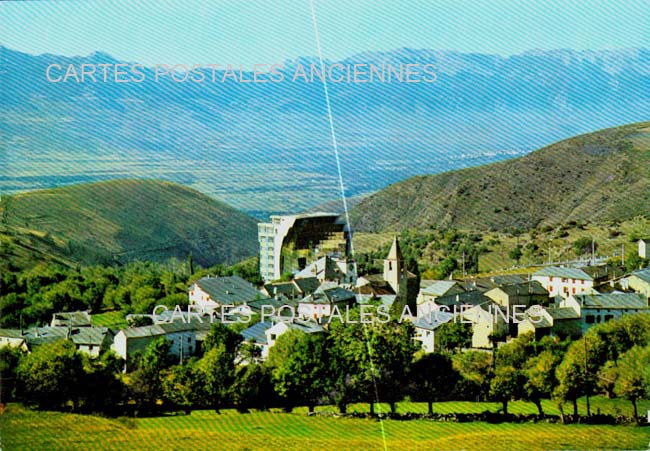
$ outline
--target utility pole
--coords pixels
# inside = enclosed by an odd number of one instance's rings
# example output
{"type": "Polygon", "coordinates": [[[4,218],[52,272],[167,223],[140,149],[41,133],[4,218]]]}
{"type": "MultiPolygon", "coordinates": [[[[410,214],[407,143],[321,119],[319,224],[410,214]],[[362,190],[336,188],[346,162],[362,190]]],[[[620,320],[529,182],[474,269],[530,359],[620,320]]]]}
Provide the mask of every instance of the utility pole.
{"type": "Polygon", "coordinates": [[[592,265],[595,265],[595,241],[593,237],[592,238],[592,265]]]}
{"type": "Polygon", "coordinates": [[[587,336],[583,335],[583,339],[585,355],[585,371],[584,375],[585,379],[585,391],[586,399],[587,415],[589,418],[590,414],[590,405],[589,390],[587,385],[588,383],[587,379],[588,373],[587,364],[588,366],[587,349],[587,344],[586,337],[587,336]]]}
{"type": "Polygon", "coordinates": [[[625,264],[625,253],[624,255],[625,249],[625,245],[626,244],[622,243],[621,260],[621,265],[624,266],[625,264]]]}
{"type": "Polygon", "coordinates": [[[463,249],[462,260],[462,265],[463,277],[467,276],[466,275],[465,266],[465,252],[463,249]]]}

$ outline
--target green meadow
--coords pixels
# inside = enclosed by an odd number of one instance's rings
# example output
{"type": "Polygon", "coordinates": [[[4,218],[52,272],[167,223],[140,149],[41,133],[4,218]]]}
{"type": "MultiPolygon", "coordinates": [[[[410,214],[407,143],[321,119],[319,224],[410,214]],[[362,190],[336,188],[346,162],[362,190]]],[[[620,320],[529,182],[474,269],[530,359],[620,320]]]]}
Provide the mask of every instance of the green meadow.
{"type": "MultiPolygon", "coordinates": [[[[11,451],[28,450],[133,450],[144,451],[179,450],[235,450],[239,451],[322,450],[483,450],[487,451],[530,450],[646,450],[650,444],[650,427],[543,423],[510,423],[492,424],[483,422],[461,423],[432,421],[425,419],[402,421],[317,415],[309,416],[303,408],[287,414],[276,410],[243,414],[226,409],[219,414],[210,410],[195,411],[188,415],[183,414],[146,418],[111,418],[67,413],[30,411],[18,404],[9,404],[2,416],[2,449],[11,451]]],[[[497,411],[495,403],[437,403],[434,410],[439,413],[497,411]]],[[[601,409],[602,413],[621,411],[627,415],[625,403],[594,398],[591,409],[601,409]]],[[[425,404],[401,403],[398,411],[425,411],[425,404]]],[[[512,412],[533,413],[534,407],[516,401],[512,406],[512,412]]],[[[366,411],[367,405],[356,405],[351,410],[366,411]]],[[[642,409],[650,408],[650,403],[644,403],[642,409]]],[[[384,412],[388,406],[380,406],[384,412]]],[[[549,402],[549,412],[553,413],[549,402]]]]}

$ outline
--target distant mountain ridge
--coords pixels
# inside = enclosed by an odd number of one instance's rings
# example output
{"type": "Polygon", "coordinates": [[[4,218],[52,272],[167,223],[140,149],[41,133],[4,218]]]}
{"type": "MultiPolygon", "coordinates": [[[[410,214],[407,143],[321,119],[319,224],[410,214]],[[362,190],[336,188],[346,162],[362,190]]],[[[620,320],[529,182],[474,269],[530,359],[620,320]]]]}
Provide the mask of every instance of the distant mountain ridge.
{"type": "Polygon", "coordinates": [[[0,233],[13,240],[15,249],[21,247],[31,250],[34,259],[54,257],[54,260],[86,264],[106,264],[123,263],[134,260],[161,261],[174,257],[185,261],[191,253],[194,262],[206,267],[220,263],[235,263],[257,253],[257,225],[253,218],[192,189],[169,182],[154,180],[117,180],[105,182],[74,185],[7,196],[3,195],[0,205],[1,218],[0,233]]]}
{"type": "Polygon", "coordinates": [[[521,157],[492,164],[427,176],[417,176],[390,186],[364,199],[350,212],[354,230],[371,231],[395,231],[410,227],[447,226],[476,230],[520,228],[531,228],[541,225],[552,225],[573,220],[589,222],[621,220],[641,215],[650,215],[650,122],[643,122],[603,130],[561,141],[521,157]]]}
{"type": "MultiPolygon", "coordinates": [[[[178,182],[211,195],[261,219],[272,213],[300,211],[339,197],[339,186],[321,83],[290,82],[261,84],[144,82],[140,83],[48,83],[44,71],[49,64],[116,63],[116,58],[101,52],[75,57],[46,54],[33,56],[0,46],[0,84],[3,93],[0,114],[0,140],[7,151],[0,154],[0,193],[7,193],[84,182],[146,176],[178,182]]],[[[650,117],[650,50],[642,48],[606,51],[531,51],[507,57],[447,51],[404,49],[382,52],[364,52],[345,59],[342,63],[392,63],[433,64],[439,79],[434,83],[331,83],[330,94],[348,196],[363,196],[410,176],[490,163],[526,153],[554,141],[601,128],[644,120],[650,117]]],[[[287,69],[301,61],[307,63],[313,60],[302,58],[286,62],[287,69]]]]}

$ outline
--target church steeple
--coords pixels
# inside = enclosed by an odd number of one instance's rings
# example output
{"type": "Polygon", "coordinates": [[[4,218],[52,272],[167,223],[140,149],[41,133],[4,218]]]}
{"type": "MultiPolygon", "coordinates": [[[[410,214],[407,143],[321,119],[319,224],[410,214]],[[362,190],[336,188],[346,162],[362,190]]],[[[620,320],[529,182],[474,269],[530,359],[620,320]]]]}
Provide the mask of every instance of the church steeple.
{"type": "Polygon", "coordinates": [[[384,261],[384,272],[383,277],[390,285],[397,294],[399,290],[400,283],[405,274],[403,256],[399,244],[398,238],[395,236],[390,250],[387,257],[384,261]]]}

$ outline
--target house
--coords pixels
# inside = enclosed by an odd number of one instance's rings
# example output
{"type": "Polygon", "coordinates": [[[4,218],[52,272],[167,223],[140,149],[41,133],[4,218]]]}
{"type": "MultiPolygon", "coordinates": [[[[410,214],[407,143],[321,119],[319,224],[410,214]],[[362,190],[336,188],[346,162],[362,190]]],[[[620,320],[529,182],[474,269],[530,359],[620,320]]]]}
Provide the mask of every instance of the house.
{"type": "Polygon", "coordinates": [[[413,322],[415,330],[414,340],[420,342],[423,350],[426,353],[436,352],[436,340],[435,338],[437,329],[442,325],[454,319],[454,314],[452,313],[443,311],[439,309],[424,316],[417,317],[413,322]]]}
{"type": "Polygon", "coordinates": [[[48,326],[44,327],[33,327],[23,331],[11,329],[0,329],[0,347],[7,346],[16,346],[28,351],[32,351],[40,345],[53,343],[60,340],[70,340],[75,346],[77,350],[93,357],[97,357],[103,352],[109,349],[113,341],[114,333],[109,329],[105,327],[57,327],[48,326]]]}
{"type": "Polygon", "coordinates": [[[650,259],[650,238],[646,238],[644,239],[640,239],[638,242],[638,256],[644,259],[650,259]]]}
{"type": "Polygon", "coordinates": [[[623,289],[629,289],[642,294],[646,297],[646,299],[650,300],[650,267],[645,269],[636,271],[632,273],[628,276],[621,280],[621,285],[623,289]]]}
{"type": "Polygon", "coordinates": [[[591,292],[594,285],[594,278],[580,268],[574,268],[556,267],[552,266],[541,269],[533,274],[532,280],[537,281],[548,291],[550,297],[560,296],[566,298],[574,294],[587,293],[591,292]]]}
{"type": "Polygon", "coordinates": [[[260,356],[264,356],[268,355],[268,343],[266,333],[266,331],[275,324],[271,321],[264,321],[262,322],[258,322],[247,328],[240,333],[245,343],[249,343],[259,348],[260,356]]]}
{"type": "Polygon", "coordinates": [[[578,337],[582,334],[580,314],[573,307],[543,307],[539,308],[534,306],[526,311],[526,318],[517,324],[518,331],[518,335],[522,335],[529,332],[533,332],[537,340],[547,335],[560,337],[562,339],[569,337],[573,338],[578,337]]]}
{"type": "Polygon", "coordinates": [[[373,295],[377,297],[388,295],[395,295],[396,293],[388,282],[384,279],[382,275],[376,274],[359,277],[356,282],[356,285],[353,291],[358,294],[367,295],[373,295]]]}
{"type": "Polygon", "coordinates": [[[68,312],[54,313],[52,317],[51,323],[51,327],[92,327],[91,319],[90,315],[88,311],[77,311],[75,312],[68,312]]]}
{"type": "Polygon", "coordinates": [[[601,294],[597,293],[591,294],[580,294],[572,295],[562,303],[561,307],[571,307],[580,314],[582,327],[583,332],[593,325],[611,320],[611,319],[620,318],[623,314],[636,313],[650,313],[650,308],[648,305],[648,301],[642,294],[634,293],[613,292],[611,293],[601,294]]]}
{"type": "Polygon", "coordinates": [[[303,298],[311,294],[317,290],[321,283],[317,277],[306,277],[304,278],[294,279],[287,282],[277,282],[265,284],[262,293],[269,297],[280,300],[295,300],[303,298]]]}
{"type": "Polygon", "coordinates": [[[182,360],[199,352],[201,343],[211,328],[211,324],[207,322],[192,322],[188,323],[182,322],[174,322],[172,323],[164,323],[147,326],[128,328],[119,331],[115,336],[112,348],[116,354],[123,358],[127,365],[132,357],[137,353],[143,353],[151,342],[161,337],[165,337],[171,344],[170,353],[182,360]]]}
{"type": "Polygon", "coordinates": [[[435,300],[441,297],[463,293],[466,291],[459,282],[452,280],[437,280],[425,288],[420,289],[418,296],[418,304],[429,302],[435,302],[435,300]]]}
{"type": "Polygon", "coordinates": [[[270,350],[275,344],[278,338],[289,330],[297,330],[304,333],[317,333],[324,332],[324,328],[318,324],[312,321],[306,321],[297,320],[293,321],[279,321],[265,330],[266,339],[267,343],[266,348],[262,348],[262,359],[267,359],[270,350]]]}
{"type": "Polygon", "coordinates": [[[232,305],[236,306],[261,299],[267,298],[267,296],[258,291],[256,287],[239,276],[213,277],[208,276],[200,279],[189,287],[189,303],[198,307],[204,312],[209,312],[218,308],[223,305],[232,305]]]}
{"type": "MultiPolygon", "coordinates": [[[[485,296],[490,299],[496,304],[505,308],[512,316],[515,306],[523,306],[527,308],[537,305],[541,306],[549,304],[549,292],[537,281],[527,281],[508,285],[502,285],[486,292],[485,296]]],[[[509,331],[510,335],[514,336],[518,335],[518,326],[515,322],[510,322],[509,331]]]]}
{"type": "Polygon", "coordinates": [[[485,304],[483,305],[478,305],[465,309],[460,312],[458,321],[471,323],[472,331],[472,348],[490,349],[494,347],[494,336],[502,336],[508,333],[508,324],[504,318],[499,314],[493,311],[489,306],[493,304],[485,304]]]}
{"type": "Polygon", "coordinates": [[[24,335],[23,331],[16,329],[0,329],[0,348],[7,346],[18,348],[24,351],[28,351],[29,349],[26,341],[24,335]]]}
{"type": "Polygon", "coordinates": [[[531,279],[527,275],[521,274],[504,274],[502,275],[496,275],[488,277],[478,278],[470,280],[470,281],[464,285],[467,290],[478,290],[486,292],[492,289],[506,285],[513,285],[527,282],[531,279]]]}
{"type": "Polygon", "coordinates": [[[346,307],[352,307],[356,302],[356,296],[354,292],[340,287],[334,287],[321,289],[299,301],[298,306],[298,315],[303,318],[317,320],[325,316],[330,316],[335,306],[338,308],[339,312],[344,313],[346,307]]]}
{"type": "Polygon", "coordinates": [[[494,302],[482,292],[478,290],[473,290],[471,291],[465,291],[453,294],[446,294],[431,300],[424,301],[417,304],[417,316],[426,315],[440,307],[445,306],[449,309],[464,307],[484,305],[488,305],[494,302]]]}
{"type": "Polygon", "coordinates": [[[295,279],[315,278],[321,283],[328,281],[335,281],[339,283],[354,283],[356,280],[356,264],[350,260],[337,258],[326,255],[316,260],[308,265],[302,270],[295,274],[295,279]]]}
{"type": "Polygon", "coordinates": [[[604,264],[588,266],[580,268],[583,271],[588,275],[592,277],[593,281],[593,286],[596,287],[607,283],[623,275],[623,271],[612,264],[607,263],[604,264]]]}
{"type": "Polygon", "coordinates": [[[497,304],[503,307],[511,307],[515,305],[522,305],[529,307],[536,305],[547,305],[549,302],[549,292],[544,288],[540,282],[536,281],[528,281],[509,285],[503,285],[485,292],[485,296],[492,300],[497,304]]]}

